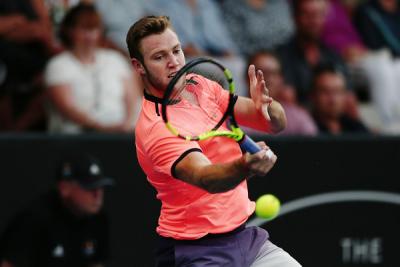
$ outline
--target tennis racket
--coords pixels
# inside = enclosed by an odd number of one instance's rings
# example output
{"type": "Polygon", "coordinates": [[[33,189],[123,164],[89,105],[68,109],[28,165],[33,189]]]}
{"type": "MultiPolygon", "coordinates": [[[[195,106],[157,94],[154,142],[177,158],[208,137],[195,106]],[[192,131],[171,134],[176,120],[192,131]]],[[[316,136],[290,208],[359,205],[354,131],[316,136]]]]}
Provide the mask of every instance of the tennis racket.
{"type": "MultiPolygon", "coordinates": [[[[234,117],[234,106],[237,99],[235,95],[235,86],[231,72],[220,63],[210,58],[198,58],[189,62],[174,74],[163,95],[161,112],[163,120],[171,133],[180,138],[190,141],[199,141],[218,136],[222,136],[234,139],[238,142],[242,150],[253,154],[261,150],[259,146],[241,130],[234,117]]],[[[272,157],[273,153],[268,149],[267,156],[272,157]]]]}

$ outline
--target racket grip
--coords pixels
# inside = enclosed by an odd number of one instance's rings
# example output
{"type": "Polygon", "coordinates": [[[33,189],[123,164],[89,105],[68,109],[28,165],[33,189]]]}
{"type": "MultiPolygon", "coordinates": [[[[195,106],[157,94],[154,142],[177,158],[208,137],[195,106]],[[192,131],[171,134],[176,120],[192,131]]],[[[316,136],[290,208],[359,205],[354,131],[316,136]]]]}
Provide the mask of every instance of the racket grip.
{"type": "Polygon", "coordinates": [[[251,154],[253,154],[261,150],[261,149],[258,144],[251,139],[251,138],[246,135],[245,135],[243,139],[241,140],[239,144],[242,149],[243,150],[250,153],[251,154]]]}

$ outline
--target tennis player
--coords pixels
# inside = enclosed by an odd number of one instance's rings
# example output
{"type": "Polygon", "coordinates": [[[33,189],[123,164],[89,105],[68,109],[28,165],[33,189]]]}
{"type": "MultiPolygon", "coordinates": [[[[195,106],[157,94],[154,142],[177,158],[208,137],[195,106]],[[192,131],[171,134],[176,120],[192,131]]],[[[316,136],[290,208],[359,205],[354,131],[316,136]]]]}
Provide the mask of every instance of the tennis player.
{"type": "MultiPolygon", "coordinates": [[[[156,258],[156,266],[227,266],[238,267],[251,266],[288,267],[301,266],[289,254],[269,241],[268,232],[261,228],[245,226],[247,220],[254,211],[256,205],[248,199],[247,179],[255,175],[262,176],[266,175],[278,159],[274,153],[271,158],[266,155],[268,148],[265,143],[260,142],[261,151],[254,154],[242,153],[237,142],[229,138],[216,137],[200,142],[184,140],[173,135],[166,127],[160,115],[160,103],[163,93],[172,77],[186,63],[178,37],[174,31],[168,18],[164,16],[148,16],[137,21],[130,29],[127,35],[127,43],[133,66],[142,78],[144,86],[144,98],[135,133],[137,157],[140,164],[147,176],[149,181],[157,191],[157,197],[162,204],[157,231],[159,237],[156,258]]],[[[283,129],[287,121],[281,105],[270,97],[261,72],[256,72],[254,66],[250,66],[249,71],[251,98],[238,97],[235,107],[235,113],[238,123],[245,126],[274,133],[283,129]]],[[[187,125],[194,125],[196,121],[186,121],[187,125]]]]}

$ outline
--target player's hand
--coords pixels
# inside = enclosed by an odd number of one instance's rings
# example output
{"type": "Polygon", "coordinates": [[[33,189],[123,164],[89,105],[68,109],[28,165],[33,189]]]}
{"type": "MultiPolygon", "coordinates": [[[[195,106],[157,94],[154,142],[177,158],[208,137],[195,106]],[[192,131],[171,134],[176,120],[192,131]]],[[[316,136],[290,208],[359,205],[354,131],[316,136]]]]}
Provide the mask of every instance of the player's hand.
{"type": "Polygon", "coordinates": [[[256,71],[255,66],[250,64],[248,70],[250,93],[251,98],[253,101],[257,110],[261,111],[264,116],[267,120],[271,120],[269,115],[268,108],[273,100],[269,95],[269,91],[266,85],[263,74],[261,70],[256,71]]]}
{"type": "Polygon", "coordinates": [[[243,155],[244,164],[248,170],[249,174],[250,177],[255,175],[259,176],[263,176],[265,175],[271,170],[275,163],[277,159],[277,157],[264,142],[258,142],[257,144],[261,147],[261,151],[258,152],[254,154],[247,153],[243,155]]]}

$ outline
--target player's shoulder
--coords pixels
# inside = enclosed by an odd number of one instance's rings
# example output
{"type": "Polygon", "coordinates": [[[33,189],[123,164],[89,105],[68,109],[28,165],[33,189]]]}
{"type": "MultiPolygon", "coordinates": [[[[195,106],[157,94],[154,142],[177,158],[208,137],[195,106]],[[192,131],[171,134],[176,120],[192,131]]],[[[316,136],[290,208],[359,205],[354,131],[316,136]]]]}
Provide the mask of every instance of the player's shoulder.
{"type": "MultiPolygon", "coordinates": [[[[143,101],[142,108],[135,126],[135,135],[137,140],[147,140],[156,138],[165,132],[166,132],[166,128],[161,116],[157,111],[155,104],[147,101],[143,101]]],[[[162,112],[159,109],[158,112],[162,112]]]]}
{"type": "Polygon", "coordinates": [[[152,115],[150,119],[145,113],[144,115],[142,111],[139,117],[136,124],[135,128],[135,132],[136,138],[143,139],[153,139],[165,133],[167,129],[164,123],[161,118],[158,118],[152,115]]]}

